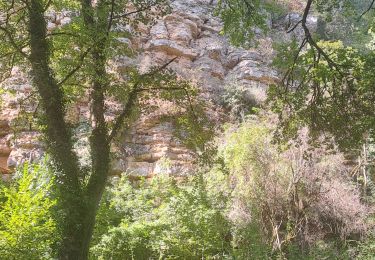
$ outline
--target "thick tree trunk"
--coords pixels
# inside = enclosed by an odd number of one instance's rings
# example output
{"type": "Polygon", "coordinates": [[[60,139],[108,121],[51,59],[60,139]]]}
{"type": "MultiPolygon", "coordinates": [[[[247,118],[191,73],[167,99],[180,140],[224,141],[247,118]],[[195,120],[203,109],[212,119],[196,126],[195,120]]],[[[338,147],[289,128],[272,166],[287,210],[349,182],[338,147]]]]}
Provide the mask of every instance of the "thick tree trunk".
{"type": "Polygon", "coordinates": [[[46,36],[46,22],[44,16],[44,10],[43,1],[39,0],[31,0],[29,8],[30,60],[32,68],[32,80],[33,84],[37,89],[41,97],[42,106],[45,113],[46,134],[48,149],[56,168],[57,173],[56,178],[59,185],[59,227],[61,230],[62,239],[59,252],[59,259],[81,259],[82,236],[85,207],[78,177],[79,173],[79,166],[77,157],[73,150],[73,144],[69,128],[64,120],[65,112],[65,106],[63,92],[53,75],[49,66],[50,57],[49,46],[46,36]]]}
{"type": "Polygon", "coordinates": [[[77,156],[73,149],[72,135],[64,119],[65,115],[65,106],[63,92],[53,75],[49,66],[49,46],[46,35],[46,22],[44,16],[43,0],[30,0],[29,28],[31,51],[30,59],[32,68],[33,83],[38,90],[42,100],[42,104],[46,117],[46,134],[49,150],[58,172],[60,210],[61,214],[59,226],[61,229],[62,239],[58,254],[59,259],[80,260],[88,259],[89,247],[95,223],[95,218],[102,195],[104,191],[110,164],[110,141],[108,128],[104,119],[105,107],[104,103],[107,84],[105,46],[108,36],[108,27],[106,15],[99,17],[98,21],[94,20],[94,8],[90,0],[82,0],[82,13],[87,31],[90,35],[93,45],[91,52],[91,57],[94,73],[90,77],[92,89],[91,93],[92,101],[93,127],[90,140],[92,163],[92,171],[86,187],[82,188],[79,178],[79,165],[77,156]]]}

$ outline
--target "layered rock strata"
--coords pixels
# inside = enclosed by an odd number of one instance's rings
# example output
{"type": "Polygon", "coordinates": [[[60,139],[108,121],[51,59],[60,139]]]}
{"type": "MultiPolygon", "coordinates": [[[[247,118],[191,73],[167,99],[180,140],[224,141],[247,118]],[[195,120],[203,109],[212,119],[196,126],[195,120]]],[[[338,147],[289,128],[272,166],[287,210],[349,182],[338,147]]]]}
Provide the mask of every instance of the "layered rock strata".
{"type": "MultiPolygon", "coordinates": [[[[272,45],[272,39],[265,37],[259,40],[259,48],[246,50],[232,47],[221,33],[222,29],[222,23],[218,18],[213,16],[213,1],[205,0],[179,0],[174,2],[172,12],[156,22],[151,28],[145,28],[139,36],[131,39],[118,39],[141,54],[133,58],[119,56],[116,62],[117,69],[120,74],[125,73],[129,67],[137,63],[140,70],[146,70],[152,66],[161,65],[173,58],[178,57],[170,66],[179,76],[200,86],[208,102],[217,103],[227,86],[242,85],[250,95],[261,101],[265,98],[265,91],[268,85],[278,80],[277,73],[269,66],[273,54],[272,45]]],[[[194,153],[185,147],[174,135],[173,125],[169,122],[161,120],[159,115],[142,114],[130,131],[114,149],[115,159],[113,163],[113,173],[131,172],[133,175],[149,177],[164,172],[174,175],[183,175],[189,173],[194,159],[194,153]]],[[[40,134],[34,129],[22,123],[21,109],[20,102],[26,103],[26,108],[30,114],[36,109],[35,104],[27,104],[27,97],[33,93],[26,76],[15,69],[12,78],[2,84],[2,87],[12,91],[3,97],[4,101],[0,113],[0,169],[7,169],[16,167],[26,160],[31,161],[41,157],[43,153],[43,143],[40,139],[40,134]]],[[[72,114],[77,120],[90,118],[88,104],[83,101],[75,107],[72,114]]],[[[291,19],[284,16],[277,26],[281,27],[291,19]]],[[[117,106],[109,106],[114,110],[117,106]]]]}

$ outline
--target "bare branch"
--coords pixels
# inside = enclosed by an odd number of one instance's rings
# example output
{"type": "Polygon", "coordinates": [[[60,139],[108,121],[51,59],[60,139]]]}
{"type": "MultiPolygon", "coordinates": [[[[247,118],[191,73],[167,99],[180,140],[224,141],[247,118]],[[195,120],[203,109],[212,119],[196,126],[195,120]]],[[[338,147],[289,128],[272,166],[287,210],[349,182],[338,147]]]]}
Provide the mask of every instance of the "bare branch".
{"type": "Polygon", "coordinates": [[[179,57],[174,57],[174,58],[170,60],[166,63],[160,67],[159,67],[156,69],[148,73],[144,74],[144,76],[152,76],[159,72],[163,70],[168,66],[179,57]]]}
{"type": "Polygon", "coordinates": [[[287,30],[287,33],[289,33],[295,30],[300,23],[302,23],[302,20],[301,20],[297,22],[291,29],[287,30]]]}
{"type": "Polygon", "coordinates": [[[307,25],[307,18],[309,14],[312,4],[313,0],[308,0],[305,8],[304,11],[302,19],[290,29],[287,32],[289,33],[296,29],[300,23],[304,31],[305,37],[302,43],[292,66],[292,69],[288,71],[284,78],[285,81],[285,79],[293,70],[295,66],[298,57],[302,49],[305,45],[306,41],[311,47],[315,48],[319,55],[323,56],[326,61],[327,61],[329,66],[333,69],[334,69],[341,74],[342,74],[341,69],[340,69],[338,64],[333,61],[330,57],[314,40],[307,25]]]}
{"type": "Polygon", "coordinates": [[[297,62],[297,60],[301,52],[305,45],[306,45],[307,41],[308,40],[304,39],[301,44],[294,58],[294,59],[293,63],[291,67],[285,74],[283,78],[282,82],[286,82],[285,81],[290,74],[291,73],[292,73],[294,69],[297,62]]]}
{"type": "Polygon", "coordinates": [[[374,3],[375,5],[375,0],[372,0],[372,1],[368,8],[359,16],[358,21],[367,13],[372,9],[373,9],[374,3]]]}

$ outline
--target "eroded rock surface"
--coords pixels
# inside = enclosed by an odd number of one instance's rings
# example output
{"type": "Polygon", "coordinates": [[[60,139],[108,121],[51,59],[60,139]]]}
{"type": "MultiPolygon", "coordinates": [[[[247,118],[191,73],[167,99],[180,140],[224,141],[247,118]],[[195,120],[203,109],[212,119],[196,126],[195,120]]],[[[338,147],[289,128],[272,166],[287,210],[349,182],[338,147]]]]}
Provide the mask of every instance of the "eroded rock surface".
{"type": "MultiPolygon", "coordinates": [[[[117,57],[117,68],[119,73],[125,73],[129,67],[137,64],[140,69],[145,71],[152,66],[161,65],[175,57],[178,57],[170,66],[180,76],[200,86],[208,101],[215,103],[225,90],[225,86],[234,82],[242,85],[261,102],[265,97],[265,91],[268,85],[278,80],[278,75],[270,66],[271,58],[273,54],[271,38],[261,38],[259,48],[246,50],[230,46],[227,39],[221,35],[222,25],[219,19],[213,16],[213,6],[210,0],[180,0],[174,2],[172,12],[157,22],[149,29],[145,30],[139,37],[131,39],[119,39],[141,54],[135,58],[117,57]]],[[[113,149],[115,158],[112,165],[113,173],[117,174],[128,171],[135,175],[148,177],[164,172],[174,175],[182,175],[190,173],[195,153],[186,148],[173,134],[173,127],[171,123],[160,120],[160,115],[143,114],[130,131],[113,149]]],[[[43,154],[43,144],[37,131],[26,124],[20,124],[20,102],[27,102],[27,97],[33,93],[25,75],[15,70],[13,77],[1,86],[14,92],[3,97],[4,102],[0,114],[0,167],[7,168],[14,168],[26,160],[34,161],[43,154]]],[[[78,121],[82,118],[90,119],[90,112],[87,102],[83,101],[75,107],[69,110],[69,116],[74,121],[78,121]]],[[[275,26],[283,27],[292,20],[295,16],[289,16],[278,21],[275,26]]],[[[26,108],[30,111],[36,110],[35,104],[27,104],[26,108]]],[[[108,120],[112,119],[116,111],[109,111],[108,120]]],[[[120,108],[112,104],[108,106],[113,110],[120,108]]],[[[53,28],[54,24],[50,22],[49,26],[53,28]]]]}

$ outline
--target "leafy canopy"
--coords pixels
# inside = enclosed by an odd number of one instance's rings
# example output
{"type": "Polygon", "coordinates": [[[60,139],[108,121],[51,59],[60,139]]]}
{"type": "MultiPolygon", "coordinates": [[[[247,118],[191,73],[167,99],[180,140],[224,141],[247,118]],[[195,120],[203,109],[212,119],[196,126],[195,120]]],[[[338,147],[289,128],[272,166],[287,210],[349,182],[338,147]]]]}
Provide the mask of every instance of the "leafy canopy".
{"type": "MultiPolygon", "coordinates": [[[[287,138],[295,136],[297,129],[304,125],[310,126],[312,135],[319,136],[322,132],[332,134],[341,147],[345,149],[356,146],[374,134],[375,124],[375,88],[375,80],[373,71],[375,54],[371,44],[372,40],[371,28],[374,22],[372,9],[373,1],[364,1],[360,3],[356,1],[316,1],[308,0],[297,24],[290,25],[290,32],[300,27],[303,31],[304,35],[284,44],[283,48],[277,47],[277,56],[274,62],[275,67],[280,71],[280,82],[269,89],[269,100],[272,107],[280,116],[282,135],[287,138]],[[330,23],[329,28],[325,34],[326,41],[319,41],[319,36],[312,31],[307,24],[308,15],[322,16],[326,23],[330,23]],[[346,27],[356,35],[364,35],[367,37],[356,37],[345,34],[346,27]],[[370,28],[370,33],[365,32],[370,28]]],[[[234,0],[220,2],[218,14],[224,19],[224,32],[228,34],[234,44],[248,45],[255,29],[260,27],[267,19],[267,8],[260,1],[234,0]],[[237,32],[234,28],[240,28],[237,32]]],[[[268,8],[268,14],[273,12],[268,8]]]]}

